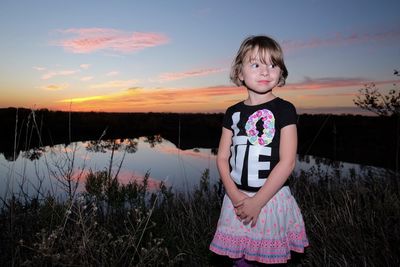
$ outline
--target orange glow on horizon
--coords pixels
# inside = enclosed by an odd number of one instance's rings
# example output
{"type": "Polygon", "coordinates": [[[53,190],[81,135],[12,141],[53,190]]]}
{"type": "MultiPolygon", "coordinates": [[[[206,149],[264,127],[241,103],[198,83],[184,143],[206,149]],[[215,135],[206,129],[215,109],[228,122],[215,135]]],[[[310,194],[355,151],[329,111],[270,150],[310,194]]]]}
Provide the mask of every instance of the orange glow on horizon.
{"type": "Polygon", "coordinates": [[[155,89],[133,88],[120,93],[109,95],[60,100],[59,103],[72,103],[71,107],[67,107],[58,104],[52,107],[58,110],[69,110],[70,108],[75,111],[96,111],[119,112],[220,112],[225,110],[227,106],[236,102],[245,97],[246,93],[244,89],[236,87],[221,86],[221,87],[194,88],[184,89],[155,89]]]}
{"type": "MultiPolygon", "coordinates": [[[[30,104],[29,108],[33,107],[36,109],[45,108],[53,110],[69,111],[96,112],[166,112],[189,113],[206,113],[223,112],[231,105],[247,98],[247,93],[245,87],[227,86],[222,86],[187,88],[149,88],[135,87],[109,94],[71,98],[66,98],[56,101],[46,100],[45,96],[41,97],[35,96],[29,96],[29,102],[40,101],[39,103],[30,104]]],[[[340,78],[314,79],[307,78],[303,81],[295,83],[289,83],[282,87],[275,88],[274,92],[278,96],[292,102],[297,108],[342,107],[355,107],[352,101],[356,96],[358,89],[364,88],[364,85],[371,82],[359,78],[347,79],[340,78]]],[[[400,82],[400,80],[384,80],[382,81],[373,81],[377,85],[382,85],[387,87],[400,82]]],[[[8,107],[13,105],[5,105],[11,101],[6,98],[0,104],[4,107],[8,107]]],[[[24,103],[29,103],[21,96],[17,101],[24,103]]]]}
{"type": "Polygon", "coordinates": [[[67,99],[61,100],[58,102],[65,103],[80,103],[97,100],[101,100],[106,99],[106,96],[93,96],[91,97],[87,97],[79,98],[67,99]]]}

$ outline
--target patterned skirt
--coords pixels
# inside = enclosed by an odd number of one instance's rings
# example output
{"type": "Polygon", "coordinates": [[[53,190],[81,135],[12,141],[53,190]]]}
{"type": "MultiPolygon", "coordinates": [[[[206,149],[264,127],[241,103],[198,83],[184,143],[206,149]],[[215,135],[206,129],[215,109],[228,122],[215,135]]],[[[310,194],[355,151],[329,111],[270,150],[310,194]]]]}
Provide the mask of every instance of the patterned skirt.
{"type": "MultiPolygon", "coordinates": [[[[275,195],[262,209],[255,226],[245,225],[238,219],[235,213],[233,205],[229,197],[225,194],[216,232],[210,246],[210,250],[220,255],[224,255],[234,259],[243,258],[250,261],[256,261],[262,263],[286,263],[290,258],[290,250],[300,253],[304,252],[304,248],[309,245],[305,230],[304,221],[297,203],[292,195],[288,186],[283,186],[275,195]]],[[[256,193],[244,192],[251,197],[256,193]]]]}

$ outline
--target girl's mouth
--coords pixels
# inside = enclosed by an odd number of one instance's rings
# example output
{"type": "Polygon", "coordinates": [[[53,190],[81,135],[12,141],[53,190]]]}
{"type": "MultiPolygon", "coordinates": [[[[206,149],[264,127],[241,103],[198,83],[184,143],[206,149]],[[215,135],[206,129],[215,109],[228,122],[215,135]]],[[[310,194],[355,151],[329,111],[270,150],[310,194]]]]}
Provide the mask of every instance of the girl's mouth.
{"type": "Polygon", "coordinates": [[[267,80],[259,80],[258,83],[263,84],[268,84],[271,82],[267,80]]]}

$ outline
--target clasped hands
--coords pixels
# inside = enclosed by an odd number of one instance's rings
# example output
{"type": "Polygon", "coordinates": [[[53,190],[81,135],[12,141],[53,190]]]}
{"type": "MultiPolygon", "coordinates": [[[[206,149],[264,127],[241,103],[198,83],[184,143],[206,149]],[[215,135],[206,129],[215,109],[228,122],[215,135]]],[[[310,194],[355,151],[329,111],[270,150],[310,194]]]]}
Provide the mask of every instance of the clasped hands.
{"type": "Polygon", "coordinates": [[[262,206],[257,200],[255,197],[251,197],[247,196],[246,197],[233,204],[235,212],[239,220],[243,222],[244,225],[249,225],[247,224],[251,223],[251,227],[255,227],[257,220],[262,208],[262,206]]]}

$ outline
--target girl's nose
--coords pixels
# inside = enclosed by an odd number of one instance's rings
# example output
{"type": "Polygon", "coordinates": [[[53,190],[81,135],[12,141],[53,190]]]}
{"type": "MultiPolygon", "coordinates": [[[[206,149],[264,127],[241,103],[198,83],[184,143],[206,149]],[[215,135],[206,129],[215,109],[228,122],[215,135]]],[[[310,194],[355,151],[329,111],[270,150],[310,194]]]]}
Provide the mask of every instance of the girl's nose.
{"type": "Polygon", "coordinates": [[[269,74],[269,70],[268,66],[262,66],[261,69],[261,75],[265,76],[269,74]]]}

